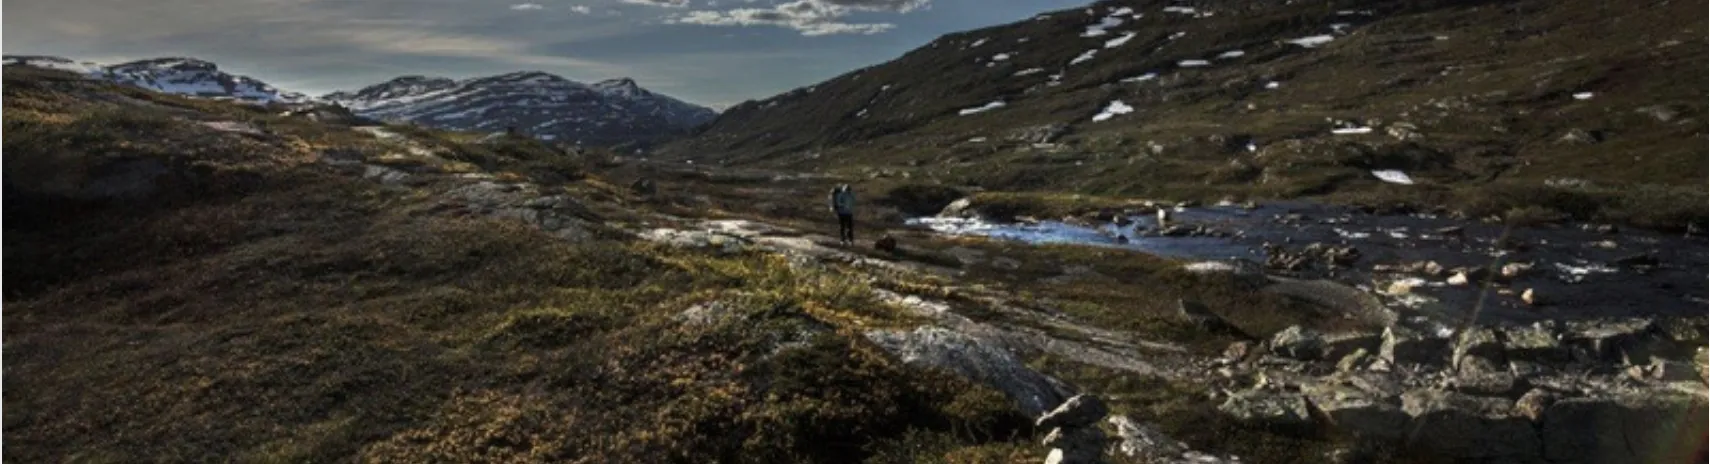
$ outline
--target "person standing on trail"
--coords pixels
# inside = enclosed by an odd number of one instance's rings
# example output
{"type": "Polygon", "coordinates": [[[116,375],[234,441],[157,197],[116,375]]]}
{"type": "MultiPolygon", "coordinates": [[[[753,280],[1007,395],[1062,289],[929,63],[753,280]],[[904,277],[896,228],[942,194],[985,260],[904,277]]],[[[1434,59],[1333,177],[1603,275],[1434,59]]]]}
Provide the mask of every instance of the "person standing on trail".
{"type": "Polygon", "coordinates": [[[839,240],[841,245],[853,245],[855,241],[854,232],[854,216],[855,196],[849,184],[840,184],[831,191],[831,210],[837,215],[839,224],[839,240]]]}

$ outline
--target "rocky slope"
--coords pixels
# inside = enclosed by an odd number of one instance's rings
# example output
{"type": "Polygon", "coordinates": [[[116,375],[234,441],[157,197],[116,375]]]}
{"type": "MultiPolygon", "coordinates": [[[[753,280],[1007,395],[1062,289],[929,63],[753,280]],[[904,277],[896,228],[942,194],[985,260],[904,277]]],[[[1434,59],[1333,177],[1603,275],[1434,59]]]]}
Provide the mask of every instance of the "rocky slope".
{"type": "Polygon", "coordinates": [[[1439,1],[1199,1],[1113,0],[1077,9],[1048,12],[1016,23],[946,35],[889,62],[853,71],[827,81],[730,108],[700,135],[662,150],[674,158],[820,169],[866,169],[874,176],[909,176],[997,189],[1191,197],[1229,194],[1283,197],[1353,191],[1441,195],[1443,188],[1501,184],[1582,191],[1638,185],[1698,191],[1707,172],[1704,139],[1706,54],[1694,45],[1707,31],[1695,5],[1664,1],[1617,6],[1596,0],[1493,2],[1439,1]]]}
{"type": "Polygon", "coordinates": [[[542,72],[519,72],[462,81],[410,75],[350,92],[339,92],[323,96],[365,116],[394,121],[408,121],[436,128],[491,132],[513,129],[546,140],[594,146],[626,144],[646,145],[685,134],[716,116],[714,111],[644,89],[631,79],[623,78],[585,84],[542,72]]]}
{"type": "Polygon", "coordinates": [[[74,72],[85,76],[172,94],[209,98],[226,99],[260,103],[307,103],[313,100],[303,94],[281,90],[254,78],[226,73],[213,63],[192,58],[171,57],[142,60],[110,65],[104,65],[51,56],[5,55],[4,66],[29,66],[74,72]]]}

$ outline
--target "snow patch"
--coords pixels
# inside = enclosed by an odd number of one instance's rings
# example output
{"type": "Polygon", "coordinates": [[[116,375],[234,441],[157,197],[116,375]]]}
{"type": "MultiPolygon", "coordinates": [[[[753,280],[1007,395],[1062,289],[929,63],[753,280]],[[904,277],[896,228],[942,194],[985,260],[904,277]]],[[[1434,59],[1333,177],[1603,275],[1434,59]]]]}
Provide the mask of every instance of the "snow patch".
{"type": "Polygon", "coordinates": [[[1595,96],[1593,92],[1581,92],[1573,94],[1573,98],[1577,100],[1587,100],[1592,98],[1595,96]]]}
{"type": "Polygon", "coordinates": [[[1030,68],[1015,72],[1014,76],[1018,77],[1030,75],[1039,73],[1045,70],[1042,68],[1030,68]]]}
{"type": "Polygon", "coordinates": [[[1211,63],[1205,60],[1199,60],[1183,60],[1178,63],[1179,66],[1184,67],[1200,67],[1209,66],[1211,63]]]}
{"type": "Polygon", "coordinates": [[[1138,34],[1133,32],[1125,33],[1120,37],[1107,41],[1104,46],[1106,48],[1113,48],[1121,46],[1133,39],[1138,34]]]}
{"type": "Polygon", "coordinates": [[[1272,90],[1280,88],[1280,82],[1276,81],[1269,81],[1264,86],[1265,89],[1272,90]]]}
{"type": "Polygon", "coordinates": [[[1097,53],[1098,49],[1089,49],[1073,59],[1069,63],[1071,66],[1079,63],[1091,60],[1097,53]]]}
{"type": "Polygon", "coordinates": [[[993,101],[982,106],[978,107],[964,109],[959,111],[959,115],[969,115],[976,114],[1003,107],[1005,106],[1005,102],[1000,100],[996,101],[993,101]]]}
{"type": "Polygon", "coordinates": [[[1368,134],[1373,132],[1372,127],[1361,126],[1363,127],[1357,127],[1337,128],[1332,130],[1332,134],[1343,135],[1347,135],[1368,134]]]}
{"type": "Polygon", "coordinates": [[[1330,42],[1334,40],[1334,36],[1328,35],[1317,35],[1289,40],[1284,41],[1286,42],[1308,48],[1313,48],[1330,42]]]}
{"type": "Polygon", "coordinates": [[[1245,52],[1241,50],[1230,50],[1217,55],[1217,58],[1222,59],[1227,59],[1238,58],[1244,56],[1245,52]]]}
{"type": "Polygon", "coordinates": [[[1397,184],[1411,185],[1415,182],[1404,172],[1397,170],[1372,170],[1371,173],[1379,179],[1385,182],[1397,184]]]}
{"type": "Polygon", "coordinates": [[[1173,13],[1190,15],[1194,15],[1199,12],[1195,9],[1190,7],[1176,6],[1168,6],[1163,8],[1163,11],[1167,13],[1173,13]]]}
{"type": "Polygon", "coordinates": [[[974,48],[978,47],[982,45],[989,40],[985,38],[980,38],[970,44],[967,48],[974,48]]]}
{"type": "Polygon", "coordinates": [[[1167,39],[1170,40],[1176,40],[1183,37],[1187,34],[1184,30],[1179,32],[1176,32],[1171,34],[1167,39]]]}
{"type": "Polygon", "coordinates": [[[1009,53],[1001,53],[991,56],[990,60],[994,62],[1006,61],[1010,59],[1012,55],[1009,53]]]}
{"type": "Polygon", "coordinates": [[[1123,79],[1119,82],[1127,83],[1138,82],[1142,82],[1155,79],[1159,76],[1157,73],[1147,73],[1142,75],[1134,77],[1123,79]]]}
{"type": "Polygon", "coordinates": [[[1124,20],[1113,16],[1108,16],[1101,19],[1100,23],[1095,25],[1087,26],[1086,30],[1082,33],[1082,37],[1095,37],[1102,36],[1107,34],[1107,29],[1121,25],[1124,20]]]}
{"type": "Polygon", "coordinates": [[[1099,122],[1107,120],[1118,115],[1131,113],[1134,109],[1120,100],[1112,100],[1105,109],[1093,117],[1093,122],[1099,122]]]}

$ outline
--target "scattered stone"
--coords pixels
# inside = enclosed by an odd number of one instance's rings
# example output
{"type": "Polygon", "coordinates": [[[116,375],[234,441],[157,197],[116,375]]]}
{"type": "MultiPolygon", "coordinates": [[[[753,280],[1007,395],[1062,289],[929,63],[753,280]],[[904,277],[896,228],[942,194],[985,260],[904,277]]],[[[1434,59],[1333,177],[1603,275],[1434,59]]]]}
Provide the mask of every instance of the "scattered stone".
{"type": "Polygon", "coordinates": [[[1384,401],[1368,392],[1357,388],[1326,382],[1317,382],[1303,385],[1300,390],[1312,407],[1333,426],[1358,436],[1388,441],[1401,438],[1405,432],[1408,416],[1399,407],[1384,401]]]}
{"type": "Polygon", "coordinates": [[[1500,364],[1506,364],[1506,358],[1502,343],[1498,334],[1495,330],[1487,327],[1475,327],[1461,333],[1457,339],[1453,352],[1454,359],[1458,361],[1468,357],[1479,357],[1500,364]]]}
{"type": "Polygon", "coordinates": [[[1361,332],[1343,332],[1323,336],[1325,349],[1324,359],[1331,360],[1339,360],[1357,351],[1362,351],[1368,353],[1376,353],[1381,346],[1382,341],[1381,334],[1361,332]]]}
{"type": "Polygon", "coordinates": [[[1500,275],[1505,279],[1514,279],[1524,275],[1534,267],[1532,263],[1511,262],[1503,265],[1500,269],[1500,275]]]}
{"type": "Polygon", "coordinates": [[[1461,364],[1456,371],[1452,381],[1455,391],[1481,396],[1511,397],[1525,391],[1526,386],[1525,381],[1505,369],[1499,368],[1497,364],[1483,357],[1469,357],[1461,360],[1461,364]]]}
{"type": "Polygon", "coordinates": [[[1445,267],[1435,261],[1427,261],[1421,269],[1421,272],[1428,276],[1441,276],[1445,271],[1445,267]]]}
{"type": "Polygon", "coordinates": [[[1655,333],[1653,321],[1646,319],[1632,319],[1628,320],[1572,322],[1564,335],[1564,342],[1577,361],[1598,364],[1614,363],[1631,364],[1648,364],[1652,353],[1662,347],[1657,343],[1662,337],[1655,333]]]}
{"type": "Polygon", "coordinates": [[[1541,297],[1537,294],[1533,288],[1527,288],[1521,293],[1520,298],[1525,304],[1535,306],[1543,304],[1541,297]]]}
{"type": "Polygon", "coordinates": [[[1220,316],[1210,311],[1207,307],[1200,303],[1183,299],[1178,299],[1178,316],[1185,322],[1202,331],[1245,336],[1243,332],[1220,316]]]}
{"type": "Polygon", "coordinates": [[[1603,240],[1592,243],[1594,247],[1605,249],[1615,249],[1619,248],[1619,243],[1613,240],[1603,240]]]}
{"type": "Polygon", "coordinates": [[[1305,398],[1296,392],[1253,389],[1232,394],[1218,409],[1222,412],[1244,422],[1282,427],[1303,427],[1311,424],[1311,418],[1305,398]]]}
{"type": "Polygon", "coordinates": [[[1515,410],[1517,414],[1534,422],[1541,421],[1545,412],[1557,399],[1555,394],[1547,390],[1533,388],[1515,401],[1515,410]]]}
{"type": "Polygon", "coordinates": [[[644,196],[651,196],[657,194],[657,186],[653,180],[646,178],[641,178],[631,183],[630,188],[633,193],[644,196]]]}
{"type": "Polygon", "coordinates": [[[1397,366],[1420,365],[1440,365],[1448,353],[1448,339],[1432,336],[1401,327],[1392,326],[1385,329],[1379,353],[1379,357],[1397,366]]]}
{"type": "Polygon", "coordinates": [[[1366,349],[1361,348],[1341,358],[1337,365],[1337,371],[1346,373],[1360,370],[1370,363],[1372,359],[1370,355],[1366,349]]]}
{"type": "Polygon", "coordinates": [[[1537,322],[1530,325],[1510,327],[1503,329],[1503,350],[1510,360],[1525,360],[1542,363],[1557,364],[1568,360],[1568,352],[1561,342],[1558,330],[1553,323],[1537,322]]]}
{"type": "Polygon", "coordinates": [[[1296,325],[1287,328],[1275,334],[1270,341],[1270,348],[1273,353],[1295,359],[1304,360],[1317,360],[1324,356],[1326,347],[1323,337],[1315,331],[1296,325]]]}
{"type": "Polygon", "coordinates": [[[1044,429],[1064,427],[1071,428],[1077,428],[1095,424],[1106,416],[1109,412],[1108,408],[1100,399],[1093,395],[1081,394],[1068,399],[1051,411],[1039,417],[1036,422],[1037,427],[1044,429]]]}
{"type": "Polygon", "coordinates": [[[1594,144],[1600,142],[1600,138],[1595,133],[1576,128],[1568,131],[1563,135],[1557,139],[1558,143],[1568,144],[1585,145],[1594,144]]]}
{"type": "Polygon", "coordinates": [[[1436,390],[1416,390],[1402,395],[1402,410],[1413,418],[1408,439],[1410,446],[1417,446],[1459,459],[1523,461],[1535,461],[1542,449],[1538,434],[1530,421],[1514,412],[1514,403],[1505,399],[1477,397],[1455,392],[1436,390]]]}
{"type": "Polygon", "coordinates": [[[1062,427],[1051,430],[1042,442],[1046,446],[1052,448],[1045,462],[1063,464],[1090,464],[1102,462],[1107,438],[1104,431],[1093,424],[1092,426],[1062,427]]]}
{"type": "Polygon", "coordinates": [[[887,234],[875,241],[874,248],[879,251],[890,253],[896,253],[898,249],[897,239],[893,236],[887,234]]]}

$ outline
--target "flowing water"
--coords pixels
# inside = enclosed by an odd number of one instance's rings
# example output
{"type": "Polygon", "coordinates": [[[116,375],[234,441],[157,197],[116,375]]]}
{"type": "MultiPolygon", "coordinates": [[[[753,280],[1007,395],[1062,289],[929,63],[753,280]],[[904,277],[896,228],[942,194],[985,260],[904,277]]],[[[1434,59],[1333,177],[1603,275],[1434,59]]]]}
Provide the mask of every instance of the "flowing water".
{"type": "Polygon", "coordinates": [[[1232,206],[1177,209],[1170,223],[1209,226],[1232,234],[1228,237],[1143,237],[1141,232],[1157,228],[1157,217],[1133,217],[1131,225],[1083,225],[1054,221],[1031,223],[993,223],[974,219],[933,217],[913,219],[909,223],[949,234],[981,236],[1040,244],[1061,243],[1132,249],[1158,255],[1193,260],[1242,259],[1265,262],[1264,243],[1282,244],[1293,250],[1315,242],[1356,247],[1362,254],[1352,267],[1316,273],[1379,294],[1385,304],[1409,320],[1462,321],[1477,307],[1480,322],[1522,323],[1537,320],[1666,315],[1704,315],[1710,279],[1705,238],[1627,229],[1607,233],[1579,226],[1509,228],[1501,225],[1424,215],[1383,215],[1362,213],[1349,208],[1308,203],[1288,202],[1267,204],[1250,209],[1232,206]],[[1497,266],[1513,262],[1531,263],[1533,268],[1507,284],[1484,288],[1478,281],[1468,285],[1449,285],[1445,277],[1380,271],[1375,266],[1434,261],[1449,269],[1462,266],[1497,266]],[[1656,265],[1638,266],[1623,263],[1621,258],[1645,253],[1656,257],[1656,265]],[[1519,296],[1528,288],[1545,304],[1527,306],[1519,296]],[[1394,281],[1409,281],[1412,290],[1395,294],[1389,291],[1394,281]],[[1497,246],[1506,233],[1508,241],[1524,247],[1497,246]],[[1459,235],[1438,233],[1451,227],[1461,228],[1459,235]]]}

